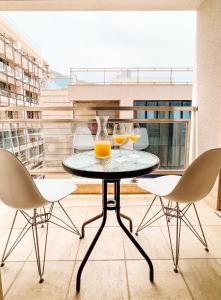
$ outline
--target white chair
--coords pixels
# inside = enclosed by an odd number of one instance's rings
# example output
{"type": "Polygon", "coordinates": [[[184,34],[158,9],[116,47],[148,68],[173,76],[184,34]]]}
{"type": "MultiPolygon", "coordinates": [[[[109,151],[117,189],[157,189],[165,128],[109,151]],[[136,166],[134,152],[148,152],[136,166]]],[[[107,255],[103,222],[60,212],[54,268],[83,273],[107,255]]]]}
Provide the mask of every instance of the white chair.
{"type": "Polygon", "coordinates": [[[155,195],[155,196],[148,208],[136,232],[136,236],[142,230],[163,216],[166,217],[168,231],[173,261],[175,266],[174,271],[178,273],[178,267],[181,231],[181,223],[184,223],[188,227],[204,246],[206,251],[210,251],[208,249],[207,243],[196,208],[195,203],[196,202],[206,197],[211,190],[214,184],[221,167],[221,148],[216,148],[205,152],[201,155],[187,168],[182,177],[173,175],[164,176],[152,179],[139,179],[138,186],[155,195]],[[187,216],[187,212],[192,206],[196,215],[200,228],[200,234],[191,223],[187,216]],[[169,224],[174,217],[176,220],[176,236],[175,255],[174,253],[169,224]],[[151,208],[158,196],[162,207],[151,218],[147,219],[147,216],[151,208]],[[166,205],[162,198],[167,199],[166,205]]]}
{"type": "Polygon", "coordinates": [[[43,278],[45,263],[49,221],[77,235],[81,235],[78,230],[59,201],[64,198],[74,191],[76,188],[72,180],[46,179],[39,179],[33,180],[24,166],[13,154],[6,150],[0,148],[0,199],[8,206],[16,210],[4,251],[1,262],[1,266],[4,266],[5,261],[29,230],[32,229],[38,272],[40,277],[39,284],[45,280],[43,278]],[[15,223],[17,216],[20,213],[27,222],[13,243],[8,251],[7,251],[10,239],[15,223]],[[40,226],[44,227],[46,224],[46,230],[44,250],[42,264],[41,262],[38,233],[38,227],[40,226]],[[69,223],[69,224],[53,214],[54,204],[58,203],[69,223]],[[48,209],[45,207],[48,205],[48,209]]]}
{"type": "Polygon", "coordinates": [[[146,128],[140,128],[140,133],[141,133],[140,137],[134,145],[134,148],[137,150],[142,150],[146,149],[149,145],[149,142],[147,130],[146,128]]]}
{"type": "Polygon", "coordinates": [[[77,152],[81,151],[92,150],[94,147],[94,140],[90,130],[87,126],[83,125],[79,126],[78,125],[74,133],[73,144],[73,149],[76,150],[77,150],[77,152]]]}

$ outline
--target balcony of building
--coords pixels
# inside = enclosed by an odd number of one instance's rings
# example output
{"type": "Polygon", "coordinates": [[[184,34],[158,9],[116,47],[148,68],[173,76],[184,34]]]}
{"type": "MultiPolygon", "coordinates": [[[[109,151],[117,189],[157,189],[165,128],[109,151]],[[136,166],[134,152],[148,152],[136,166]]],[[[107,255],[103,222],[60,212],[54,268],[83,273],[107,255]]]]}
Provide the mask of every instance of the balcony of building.
{"type": "MultiPolygon", "coordinates": [[[[10,256],[1,271],[4,299],[93,299],[174,299],[219,300],[221,293],[221,254],[220,181],[219,176],[214,187],[209,195],[197,204],[197,208],[208,243],[208,253],[186,225],[182,226],[181,238],[180,259],[178,273],[174,273],[170,245],[165,218],[160,218],[140,233],[136,239],[152,259],[155,271],[154,285],[149,282],[149,270],[145,261],[129,242],[126,236],[120,231],[113,212],[109,212],[106,230],[102,234],[83,272],[80,293],[76,293],[76,277],[79,266],[94,236],[100,225],[100,221],[95,221],[86,228],[85,238],[81,240],[76,236],[50,224],[44,277],[46,281],[40,285],[31,233],[24,238],[10,256]]],[[[221,67],[220,51],[221,5],[219,0],[159,1],[82,1],[27,1],[0,1],[0,9],[51,10],[53,2],[53,10],[197,10],[197,26],[196,57],[193,76],[193,91],[189,81],[177,84],[187,100],[191,92],[191,105],[186,107],[163,105],[152,108],[143,104],[138,108],[128,97],[122,100],[118,116],[112,116],[109,122],[139,122],[141,127],[152,128],[157,125],[165,135],[157,141],[150,135],[147,151],[151,148],[160,158],[164,164],[152,176],[160,176],[168,174],[183,174],[189,163],[199,155],[209,149],[220,147],[221,124],[220,119],[221,67]],[[169,140],[165,138],[170,132],[171,136],[169,140]]],[[[23,108],[22,116],[9,121],[1,114],[1,132],[6,132],[9,126],[13,126],[17,142],[20,128],[30,129],[25,132],[28,143],[42,142],[40,157],[35,151],[26,153],[25,163],[32,177],[70,179],[71,176],[64,171],[61,165],[63,158],[77,150],[73,143],[76,127],[82,125],[92,130],[95,123],[94,114],[108,110],[108,114],[113,113],[116,107],[91,107],[88,114],[88,106],[74,114],[76,107],[59,107],[31,107],[30,110],[42,112],[42,118],[35,120],[27,118],[28,107],[23,108]],[[34,163],[28,164],[29,158],[34,163]]],[[[159,82],[151,76],[149,82],[144,75],[134,75],[137,71],[131,73],[124,69],[111,78],[106,75],[106,70],[102,69],[94,82],[89,78],[81,78],[82,70],[74,70],[69,89],[72,100],[80,101],[101,100],[121,100],[119,94],[123,86],[128,85],[134,94],[136,84],[152,87],[156,96],[155,89],[159,82]],[[94,93],[96,87],[101,85],[102,93],[94,93]],[[82,88],[88,97],[82,99],[82,88]],[[96,97],[91,98],[92,91],[96,97]],[[110,92],[114,85],[114,93],[110,92]]],[[[101,212],[101,182],[84,180],[73,177],[78,189],[63,201],[64,206],[79,230],[85,221],[101,212]]],[[[132,218],[135,231],[153,196],[137,187],[136,180],[122,182],[122,212],[132,218]]],[[[3,252],[14,214],[13,210],[1,204],[0,246],[3,252]]],[[[173,93],[169,93],[167,87],[174,84],[175,77],[167,69],[168,75],[160,75],[164,97],[157,100],[168,100],[173,93]]],[[[10,142],[12,153],[17,146],[12,137],[3,134],[1,138],[10,142]]],[[[13,237],[22,229],[23,223],[20,217],[15,226],[13,237]]],[[[155,202],[150,211],[150,217],[157,213],[161,203],[155,202]]],[[[44,243],[46,229],[39,226],[41,247],[44,243]]],[[[177,224],[171,219],[172,239],[176,238],[175,228],[177,224]]],[[[199,229],[191,211],[189,216],[194,228],[199,229]]],[[[62,211],[57,205],[55,209],[58,216],[62,216],[62,211]]],[[[21,160],[25,157],[23,151],[16,154],[21,160]]],[[[2,113],[9,110],[1,107],[2,113]]],[[[146,99],[138,95],[137,100],[146,99]]],[[[210,179],[205,171],[204,177],[210,179]]],[[[113,190],[109,189],[111,198],[113,190]]],[[[126,219],[124,224],[129,227],[126,219]]]]}
{"type": "MultiPolygon", "coordinates": [[[[78,189],[63,201],[63,205],[79,230],[84,222],[101,212],[101,180],[73,177],[62,168],[62,160],[69,155],[83,151],[76,142],[79,127],[88,129],[86,135],[91,134],[94,139],[97,129],[95,115],[109,115],[108,134],[112,137],[114,123],[119,122],[129,125],[135,122],[148,131],[148,144],[139,151],[149,151],[160,157],[161,163],[160,167],[152,173],[152,178],[170,174],[182,175],[189,164],[194,138],[190,133],[194,128],[194,121],[199,110],[190,103],[166,103],[162,101],[153,106],[149,106],[144,102],[134,102],[134,106],[120,106],[119,101],[102,103],[93,101],[83,103],[76,100],[72,106],[9,107],[14,114],[12,119],[0,118],[2,147],[14,153],[26,166],[33,178],[46,178],[73,179],[78,189]],[[35,112],[41,114],[41,118],[26,118],[35,112]]],[[[107,225],[90,258],[82,276],[80,299],[110,299],[109,291],[112,290],[111,299],[166,299],[219,299],[221,290],[219,285],[220,267],[220,242],[221,220],[216,209],[220,203],[216,193],[210,195],[198,203],[197,207],[208,242],[210,252],[205,252],[203,247],[187,226],[183,226],[179,268],[179,274],[174,273],[166,222],[163,216],[141,232],[136,239],[152,259],[155,270],[155,285],[148,282],[148,269],[139,253],[133,247],[118,227],[114,212],[109,211],[107,225]]],[[[34,250],[31,241],[31,232],[23,239],[10,256],[1,271],[5,299],[48,299],[49,295],[55,299],[78,299],[80,295],[75,292],[76,286],[76,273],[87,249],[100,225],[100,221],[95,221],[86,228],[86,237],[82,240],[50,223],[45,268],[45,282],[39,285],[34,250]]],[[[122,180],[121,190],[122,196],[122,212],[132,218],[135,232],[153,196],[137,186],[135,178],[122,180]]],[[[14,210],[1,204],[1,226],[0,230],[1,250],[4,247],[13,217],[14,210]]],[[[23,222],[22,217],[17,220],[13,235],[22,230],[23,222]]],[[[160,202],[155,202],[151,209],[150,218],[160,209],[160,202]]],[[[40,243],[44,243],[45,227],[40,229],[40,243]]],[[[57,205],[55,209],[57,216],[62,217],[62,210],[57,205]]],[[[175,219],[171,225],[174,239],[175,219]]],[[[7,112],[8,107],[1,107],[1,112],[7,112]]],[[[113,192],[111,187],[109,191],[110,197],[113,192]]],[[[194,220],[193,211],[189,216],[194,220]]],[[[131,148],[129,143],[123,147],[131,148]]],[[[124,224],[128,226],[127,219],[124,224]]],[[[197,229],[197,223],[193,223],[197,229]]]]}

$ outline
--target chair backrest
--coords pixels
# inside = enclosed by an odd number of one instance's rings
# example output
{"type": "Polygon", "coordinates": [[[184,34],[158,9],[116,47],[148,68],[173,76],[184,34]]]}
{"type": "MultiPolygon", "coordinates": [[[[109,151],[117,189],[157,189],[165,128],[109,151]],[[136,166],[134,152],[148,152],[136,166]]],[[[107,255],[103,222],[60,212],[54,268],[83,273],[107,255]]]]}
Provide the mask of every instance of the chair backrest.
{"type": "Polygon", "coordinates": [[[16,209],[27,209],[36,208],[46,204],[47,202],[40,193],[37,188],[30,175],[26,169],[21,162],[17,159],[15,155],[4,149],[0,149],[0,199],[8,206],[12,207],[16,209]]]}
{"type": "Polygon", "coordinates": [[[195,160],[193,162],[186,170],[178,183],[174,189],[170,194],[166,196],[169,199],[180,202],[194,202],[202,199],[208,195],[212,188],[218,175],[219,171],[221,167],[221,148],[212,149],[207,151],[202,154],[195,160]]]}
{"type": "Polygon", "coordinates": [[[73,141],[73,148],[77,150],[92,150],[94,147],[94,140],[90,130],[87,126],[78,126],[75,131],[73,141]]]}
{"type": "Polygon", "coordinates": [[[137,150],[141,150],[145,149],[149,146],[149,142],[147,130],[146,128],[142,128],[140,129],[141,133],[140,137],[134,145],[134,148],[137,150]]]}

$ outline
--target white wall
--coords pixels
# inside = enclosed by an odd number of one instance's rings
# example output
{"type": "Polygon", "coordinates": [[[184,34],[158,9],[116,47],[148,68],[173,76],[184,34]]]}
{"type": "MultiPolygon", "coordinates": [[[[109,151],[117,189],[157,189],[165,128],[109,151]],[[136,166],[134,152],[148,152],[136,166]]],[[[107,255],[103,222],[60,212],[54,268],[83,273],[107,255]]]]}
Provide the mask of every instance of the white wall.
{"type": "MultiPolygon", "coordinates": [[[[217,147],[221,147],[221,0],[205,0],[199,8],[197,16],[197,38],[196,61],[196,96],[199,110],[197,116],[197,152],[199,154],[211,148],[217,147]]],[[[214,208],[216,207],[217,191],[217,184],[210,196],[210,203],[214,208]]]]}

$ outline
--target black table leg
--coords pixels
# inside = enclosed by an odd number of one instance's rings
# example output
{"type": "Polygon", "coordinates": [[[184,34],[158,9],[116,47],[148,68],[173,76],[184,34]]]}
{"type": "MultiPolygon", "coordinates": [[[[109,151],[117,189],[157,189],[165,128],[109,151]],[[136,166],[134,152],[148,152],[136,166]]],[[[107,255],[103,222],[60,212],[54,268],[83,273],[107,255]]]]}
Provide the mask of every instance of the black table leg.
{"type": "Polygon", "coordinates": [[[116,186],[115,192],[116,206],[116,214],[118,222],[120,226],[124,231],[129,238],[147,262],[149,266],[150,271],[149,278],[152,283],[154,280],[154,272],[153,265],[149,257],[148,256],[136,240],[131,234],[128,230],[123,223],[121,219],[120,208],[120,180],[116,180],[114,183],[116,186]]]}
{"type": "Polygon", "coordinates": [[[133,231],[133,224],[131,218],[122,213],[120,213],[120,216],[123,218],[128,220],[129,222],[129,224],[130,228],[129,226],[130,230],[131,234],[133,231]]]}
{"type": "Polygon", "coordinates": [[[107,183],[108,182],[104,181],[102,183],[102,187],[103,205],[103,217],[102,222],[99,229],[96,234],[93,240],[82,261],[77,274],[76,285],[76,291],[79,292],[80,290],[81,275],[85,265],[96,243],[105,225],[107,217],[107,183]]]}
{"type": "MultiPolygon", "coordinates": [[[[133,230],[133,226],[132,219],[131,218],[122,213],[120,213],[120,216],[125,219],[129,221],[129,226],[131,234],[133,230]]],[[[114,182],[114,197],[116,201],[117,190],[117,187],[115,183],[115,180],[114,182]]]]}
{"type": "MultiPolygon", "coordinates": [[[[154,278],[154,271],[152,263],[149,257],[148,256],[130,232],[123,223],[121,219],[122,215],[121,216],[120,209],[120,180],[103,180],[102,185],[103,208],[103,212],[102,214],[91,219],[84,223],[84,225],[94,221],[94,219],[98,218],[103,217],[102,222],[99,229],[96,234],[93,240],[82,261],[77,274],[76,285],[76,291],[78,292],[80,291],[81,275],[85,265],[98,239],[105,225],[107,217],[107,210],[115,210],[116,212],[117,219],[120,226],[124,231],[132,242],[148,263],[150,269],[150,273],[149,277],[151,282],[153,282],[154,278]],[[114,182],[115,199],[108,202],[107,195],[107,186],[108,182],[114,182]]],[[[124,218],[126,216],[124,215],[123,215],[124,218]]],[[[127,217],[126,215],[127,219],[130,219],[127,217]]],[[[130,225],[132,225],[131,222],[130,225]]]]}
{"type": "Polygon", "coordinates": [[[103,213],[100,214],[90,219],[83,223],[81,230],[80,240],[81,239],[83,239],[85,234],[85,227],[86,225],[91,223],[100,218],[103,216],[103,213]]]}
{"type": "MultiPolygon", "coordinates": [[[[81,230],[80,240],[81,239],[83,239],[85,235],[85,227],[86,225],[91,223],[95,221],[103,216],[103,213],[100,214],[90,219],[83,223],[81,230]]],[[[133,230],[133,226],[132,219],[128,216],[122,213],[120,213],[121,217],[129,221],[129,224],[130,232],[134,231],[133,230]]],[[[116,186],[114,183],[114,198],[116,194],[116,186]]],[[[107,202],[113,202],[115,205],[115,200],[111,200],[109,201],[107,202]]]]}

